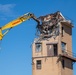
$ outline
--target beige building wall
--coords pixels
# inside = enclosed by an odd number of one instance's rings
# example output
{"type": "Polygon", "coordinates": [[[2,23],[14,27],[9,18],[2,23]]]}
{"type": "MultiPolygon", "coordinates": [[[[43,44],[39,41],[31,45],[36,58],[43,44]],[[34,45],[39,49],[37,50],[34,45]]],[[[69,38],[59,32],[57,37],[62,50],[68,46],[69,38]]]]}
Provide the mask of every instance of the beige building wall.
{"type": "MultiPolygon", "coordinates": [[[[67,56],[71,56],[72,58],[72,26],[70,24],[62,23],[61,24],[61,29],[63,27],[64,28],[63,33],[63,37],[61,37],[61,42],[67,43],[66,44],[66,52],[67,56]]],[[[64,58],[65,63],[65,67],[63,69],[62,67],[62,71],[61,75],[73,75],[73,61],[69,59],[64,58]]]]}
{"type": "Polygon", "coordinates": [[[70,27],[70,26],[63,23],[62,22],[61,27],[65,28],[64,29],[63,37],[61,37],[61,41],[66,43],[66,52],[70,52],[71,54],[72,50],[72,27],[70,27]]]}
{"type": "Polygon", "coordinates": [[[36,52],[35,41],[33,44],[32,48],[33,52],[32,50],[32,56],[35,57],[36,57],[40,56],[38,57],[43,56],[47,56],[47,44],[53,43],[57,43],[57,45],[59,41],[57,40],[59,40],[59,36],[58,36],[54,39],[53,37],[47,40],[43,40],[38,43],[41,43],[42,44],[42,48],[40,52],[36,52]]]}
{"type": "Polygon", "coordinates": [[[71,37],[72,33],[72,28],[62,23],[60,23],[60,30],[59,28],[60,32],[59,36],[58,36],[55,38],[52,37],[47,40],[43,40],[39,42],[34,41],[33,45],[32,46],[32,75],[73,75],[72,60],[64,58],[65,59],[61,58],[59,61],[59,54],[60,54],[64,54],[62,52],[61,46],[61,42],[65,42],[66,44],[66,51],[67,53],[72,52],[72,35],[71,37]],[[47,48],[48,50],[47,45],[50,44],[57,44],[58,48],[57,52],[58,54],[57,56],[48,56],[47,53],[47,48]],[[36,52],[36,48],[35,43],[41,43],[42,44],[41,49],[41,51],[40,52],[36,52]],[[36,65],[37,65],[36,61],[38,60],[41,60],[41,69],[37,69],[36,65]],[[63,38],[62,35],[62,31],[61,27],[62,29],[62,25],[64,29],[63,38]],[[63,69],[62,60],[66,61],[64,63],[64,67],[63,69]]]}
{"type": "Polygon", "coordinates": [[[61,72],[60,67],[58,62],[57,64],[57,57],[47,57],[43,58],[39,58],[33,59],[34,64],[33,65],[33,75],[61,75],[61,72]],[[36,65],[36,60],[41,60],[42,61],[42,65],[40,70],[37,70],[36,65]]]}

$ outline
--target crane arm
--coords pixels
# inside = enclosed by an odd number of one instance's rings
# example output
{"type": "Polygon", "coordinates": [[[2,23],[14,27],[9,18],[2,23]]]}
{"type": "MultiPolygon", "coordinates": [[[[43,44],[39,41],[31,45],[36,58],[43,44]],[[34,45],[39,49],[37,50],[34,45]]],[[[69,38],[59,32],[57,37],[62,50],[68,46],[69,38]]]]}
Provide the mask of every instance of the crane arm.
{"type": "Polygon", "coordinates": [[[10,22],[2,27],[0,27],[0,40],[2,40],[3,36],[7,34],[10,30],[12,28],[16,26],[29,19],[32,18],[39,23],[39,21],[33,14],[29,13],[28,13],[26,14],[25,14],[22,16],[10,22]],[[3,30],[5,30],[7,31],[4,33],[2,33],[3,30]],[[7,29],[8,30],[6,30],[6,29],[7,29]]]}
{"type": "Polygon", "coordinates": [[[14,27],[18,25],[27,20],[31,18],[30,13],[26,14],[24,14],[24,15],[10,22],[1,28],[3,30],[14,27]]]}

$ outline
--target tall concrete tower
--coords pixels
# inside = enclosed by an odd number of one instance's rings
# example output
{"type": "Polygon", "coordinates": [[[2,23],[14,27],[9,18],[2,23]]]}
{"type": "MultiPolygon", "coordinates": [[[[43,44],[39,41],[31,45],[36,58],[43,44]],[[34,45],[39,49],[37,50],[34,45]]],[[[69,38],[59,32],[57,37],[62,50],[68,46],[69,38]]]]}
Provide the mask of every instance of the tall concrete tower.
{"type": "Polygon", "coordinates": [[[72,48],[72,28],[73,26],[70,20],[66,20],[60,12],[55,12],[57,13],[54,13],[44,16],[39,17],[39,19],[40,19],[42,23],[41,24],[37,26],[38,30],[38,36],[39,34],[38,38],[35,38],[35,39],[32,46],[32,72],[33,74],[31,75],[73,75],[73,62],[76,62],[76,60],[73,55],[72,48]]]}

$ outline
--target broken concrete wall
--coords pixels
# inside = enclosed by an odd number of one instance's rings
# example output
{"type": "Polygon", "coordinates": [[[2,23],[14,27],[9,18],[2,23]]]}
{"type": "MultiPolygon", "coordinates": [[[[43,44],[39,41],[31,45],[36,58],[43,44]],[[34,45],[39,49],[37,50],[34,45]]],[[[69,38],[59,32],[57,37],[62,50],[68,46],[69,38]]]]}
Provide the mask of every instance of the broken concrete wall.
{"type": "Polygon", "coordinates": [[[40,35],[44,36],[43,35],[46,37],[50,37],[54,35],[55,36],[57,36],[59,33],[59,23],[58,25],[59,22],[64,20],[64,16],[63,18],[61,14],[60,13],[60,12],[56,12],[56,13],[45,15],[47,16],[41,16],[37,19],[39,19],[41,23],[40,25],[37,25],[37,28],[40,33],[40,35]]]}

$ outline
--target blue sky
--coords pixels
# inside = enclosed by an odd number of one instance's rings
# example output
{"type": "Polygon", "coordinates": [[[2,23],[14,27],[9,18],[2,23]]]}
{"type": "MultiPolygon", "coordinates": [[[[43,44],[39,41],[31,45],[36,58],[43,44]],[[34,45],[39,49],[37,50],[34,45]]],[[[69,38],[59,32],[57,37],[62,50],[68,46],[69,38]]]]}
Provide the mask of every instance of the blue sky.
{"type": "MultiPolygon", "coordinates": [[[[32,50],[31,45],[35,37],[36,30],[35,26],[36,28],[36,22],[33,20],[31,19],[14,28],[3,38],[3,40],[0,45],[0,75],[25,75],[29,74],[27,75],[32,75],[32,67],[31,62],[32,54],[32,50]]],[[[36,16],[37,17],[48,14],[58,11],[62,11],[61,12],[64,16],[65,17],[71,20],[72,20],[73,24],[74,24],[73,33],[73,51],[76,53],[75,49],[76,45],[76,8],[75,10],[76,4],[76,0],[7,0],[3,1],[5,0],[0,0],[0,26],[2,26],[13,20],[22,15],[28,12],[34,13],[36,16]]],[[[74,75],[76,75],[76,64],[74,64],[74,75]]]]}

